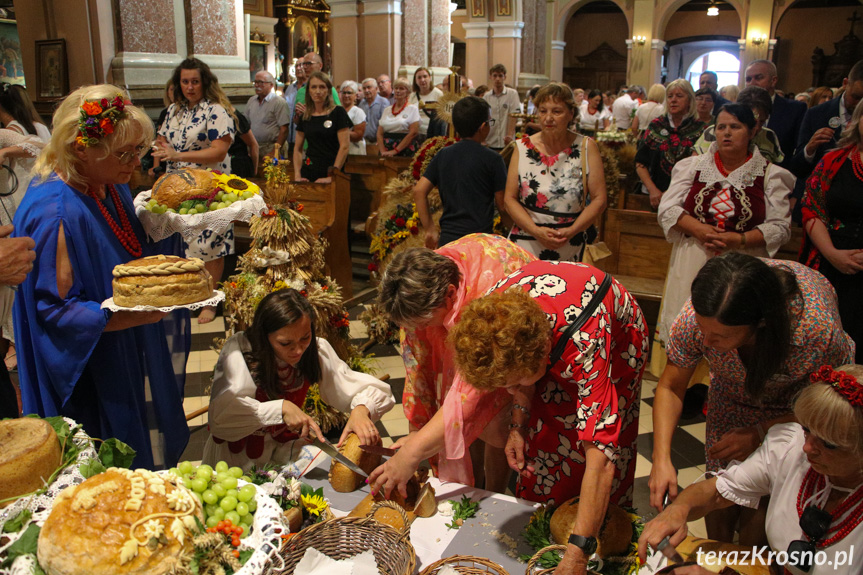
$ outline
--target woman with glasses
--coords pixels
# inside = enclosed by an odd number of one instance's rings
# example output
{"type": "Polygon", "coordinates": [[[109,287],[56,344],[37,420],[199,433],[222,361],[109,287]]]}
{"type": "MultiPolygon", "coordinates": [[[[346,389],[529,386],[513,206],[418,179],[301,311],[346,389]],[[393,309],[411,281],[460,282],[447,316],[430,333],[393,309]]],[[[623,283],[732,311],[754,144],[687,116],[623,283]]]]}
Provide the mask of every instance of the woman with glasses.
{"type": "Polygon", "coordinates": [[[366,155],[366,145],[364,134],[366,127],[366,114],[357,104],[358,84],[351,80],[347,80],[340,86],[340,95],[343,106],[353,124],[353,126],[349,134],[350,142],[348,153],[350,155],[366,155]]]}
{"type": "Polygon", "coordinates": [[[603,166],[598,147],[594,141],[571,130],[571,125],[578,120],[579,111],[575,104],[571,89],[564,84],[552,83],[539,90],[534,100],[541,132],[517,141],[516,151],[510,164],[505,194],[506,210],[515,222],[508,238],[540,259],[566,261],[581,261],[584,248],[597,235],[593,224],[600,216],[606,205],[606,190],[603,166]]]}
{"type": "Polygon", "coordinates": [[[77,420],[92,437],[116,437],[136,449],[135,467],[171,466],[178,460],[189,438],[182,405],[183,373],[174,374],[175,359],[183,364],[187,339],[171,330],[172,341],[184,354],[173,358],[165,332],[174,327],[188,329],[188,314],[179,322],[169,323],[162,312],[109,311],[101,309],[101,303],[112,295],[112,271],[116,266],[144,256],[157,255],[164,246],[150,243],[135,214],[128,183],[153,137],[153,124],[142,108],[132,105],[115,85],[95,85],[80,88],[65,98],[54,114],[52,139],[35,164],[35,178],[17,211],[14,222],[16,235],[32,237],[36,244],[33,270],[19,287],[15,301],[15,331],[23,412],[48,416],[64,415],[77,420]],[[148,430],[148,420],[152,420],[158,429],[148,430]]]}
{"type": "MultiPolygon", "coordinates": [[[[811,383],[796,396],[793,411],[796,421],[773,426],[762,439],[759,447],[743,462],[732,465],[717,477],[690,486],[646,526],[638,542],[639,556],[644,560],[648,543],[655,549],[664,538],[669,537],[671,545],[678,545],[686,535],[686,523],[697,519],[712,511],[737,504],[755,508],[764,496],[770,497],[766,516],[767,538],[771,550],[788,556],[785,573],[817,575],[859,572],[860,550],[863,546],[863,383],[863,365],[844,365],[835,370],[829,366],[823,366],[810,376],[811,383]]],[[[699,568],[686,572],[700,574],[710,572],[699,568]]]]}

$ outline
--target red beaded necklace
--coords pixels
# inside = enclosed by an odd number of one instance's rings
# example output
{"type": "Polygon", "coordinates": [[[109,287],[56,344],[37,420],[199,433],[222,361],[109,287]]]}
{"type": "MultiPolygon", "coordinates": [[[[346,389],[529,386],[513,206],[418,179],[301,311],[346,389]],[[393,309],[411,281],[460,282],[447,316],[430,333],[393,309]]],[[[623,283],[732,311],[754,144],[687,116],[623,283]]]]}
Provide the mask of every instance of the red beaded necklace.
{"type": "Polygon", "coordinates": [[[119,224],[115,221],[106,207],[93,190],[89,189],[86,194],[95,200],[102,215],[108,224],[114,234],[129,254],[136,258],[142,256],[142,247],[123,208],[119,194],[114,186],[109,184],[107,188],[112,200],[119,215],[120,222],[119,224]]]}
{"type": "MultiPolygon", "coordinates": [[[[716,151],[714,157],[716,166],[720,172],[724,177],[728,176],[730,172],[726,170],[726,169],[721,159],[720,155],[718,151],[716,151]]],[[[752,157],[752,153],[749,153],[744,161],[742,165],[749,161],[752,157]]]]}
{"type": "MultiPolygon", "coordinates": [[[[842,540],[863,521],[863,485],[841,502],[834,510],[831,515],[833,521],[826,535],[834,534],[830,537],[815,543],[817,547],[827,547],[842,540]],[[845,513],[849,513],[844,521],[836,523],[845,513]],[[847,512],[853,509],[851,513],[847,512]]],[[[802,516],[805,504],[816,490],[821,490],[825,487],[826,481],[824,476],[810,468],[801,484],[797,500],[797,508],[798,516],[802,516]]]]}
{"type": "Polygon", "coordinates": [[[855,175],[859,180],[863,181],[863,160],[861,160],[860,151],[855,149],[851,151],[851,159],[853,171],[855,175]]]}
{"type": "Polygon", "coordinates": [[[392,116],[395,117],[399,115],[402,111],[404,111],[408,104],[408,101],[405,101],[405,102],[400,109],[396,110],[395,109],[395,104],[393,104],[392,109],[392,116]]]}

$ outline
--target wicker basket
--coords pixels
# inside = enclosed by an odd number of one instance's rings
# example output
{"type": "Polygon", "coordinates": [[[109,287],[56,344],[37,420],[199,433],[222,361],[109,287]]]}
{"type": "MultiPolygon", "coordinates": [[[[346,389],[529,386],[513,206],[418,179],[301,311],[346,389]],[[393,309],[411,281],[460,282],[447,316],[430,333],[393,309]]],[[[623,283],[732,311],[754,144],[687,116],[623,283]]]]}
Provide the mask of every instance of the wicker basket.
{"type": "MultiPolygon", "coordinates": [[[[528,563],[526,571],[526,575],[544,575],[553,573],[554,569],[539,569],[536,565],[543,554],[549,551],[556,551],[565,552],[567,545],[562,545],[554,544],[543,548],[536,552],[531,558],[528,563]]],[[[624,563],[633,564],[638,560],[633,556],[627,557],[610,557],[602,559],[604,563],[624,563]]],[[[591,570],[587,570],[588,575],[601,575],[591,570]]]]}
{"type": "Polygon", "coordinates": [[[308,527],[287,541],[280,553],[284,561],[284,568],[273,573],[291,575],[308,548],[314,548],[323,554],[337,560],[351,557],[369,549],[373,551],[380,573],[390,575],[411,575],[414,571],[416,564],[415,550],[409,540],[410,526],[404,511],[398,504],[388,501],[376,503],[368,517],[346,517],[328,520],[308,527]],[[401,532],[373,519],[376,512],[383,507],[388,507],[397,511],[402,517],[405,527],[401,532]]]}
{"type": "Polygon", "coordinates": [[[502,566],[487,559],[473,556],[465,556],[457,555],[451,557],[445,558],[431,564],[419,573],[421,575],[436,575],[438,571],[447,565],[453,568],[462,575],[510,575],[502,566]]]}

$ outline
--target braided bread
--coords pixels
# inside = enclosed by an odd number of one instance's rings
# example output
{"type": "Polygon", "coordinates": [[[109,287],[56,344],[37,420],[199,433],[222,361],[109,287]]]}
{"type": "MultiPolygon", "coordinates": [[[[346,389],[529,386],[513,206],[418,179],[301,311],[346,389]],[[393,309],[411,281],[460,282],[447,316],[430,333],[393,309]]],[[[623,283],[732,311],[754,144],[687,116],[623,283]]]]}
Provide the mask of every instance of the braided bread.
{"type": "Polygon", "coordinates": [[[211,297],[214,287],[212,278],[205,268],[203,261],[197,258],[187,259],[174,256],[158,255],[135,260],[116,266],[113,271],[114,279],[112,283],[114,303],[120,306],[131,307],[142,305],[161,307],[187,304],[205,300],[211,297]]]}

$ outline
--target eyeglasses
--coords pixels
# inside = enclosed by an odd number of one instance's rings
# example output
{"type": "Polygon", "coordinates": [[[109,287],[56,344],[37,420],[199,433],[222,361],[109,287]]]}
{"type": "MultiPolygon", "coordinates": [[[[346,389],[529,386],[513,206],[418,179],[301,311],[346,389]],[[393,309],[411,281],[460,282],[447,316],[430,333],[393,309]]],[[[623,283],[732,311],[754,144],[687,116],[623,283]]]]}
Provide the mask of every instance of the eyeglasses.
{"type": "Polygon", "coordinates": [[[272,82],[266,81],[260,81],[256,80],[252,83],[257,86],[257,85],[272,84],[272,82]]]}
{"type": "Polygon", "coordinates": [[[804,572],[808,572],[812,569],[817,548],[817,543],[822,540],[828,531],[832,520],[831,514],[814,506],[807,506],[800,517],[799,526],[810,540],[795,540],[790,543],[787,552],[789,559],[789,564],[804,572]]]}
{"type": "Polygon", "coordinates": [[[341,90],[340,93],[343,94],[350,95],[356,93],[351,90],[341,90]]]}
{"type": "Polygon", "coordinates": [[[490,126],[488,127],[492,127],[495,125],[496,121],[494,118],[489,118],[486,123],[490,126]]]}
{"type": "Polygon", "coordinates": [[[303,62],[302,65],[304,67],[310,67],[314,64],[311,62],[303,62]]]}
{"type": "Polygon", "coordinates": [[[120,153],[112,153],[112,155],[118,159],[121,164],[125,165],[133,162],[136,157],[139,159],[143,156],[147,149],[147,146],[137,146],[135,149],[128,151],[120,153]]]}

